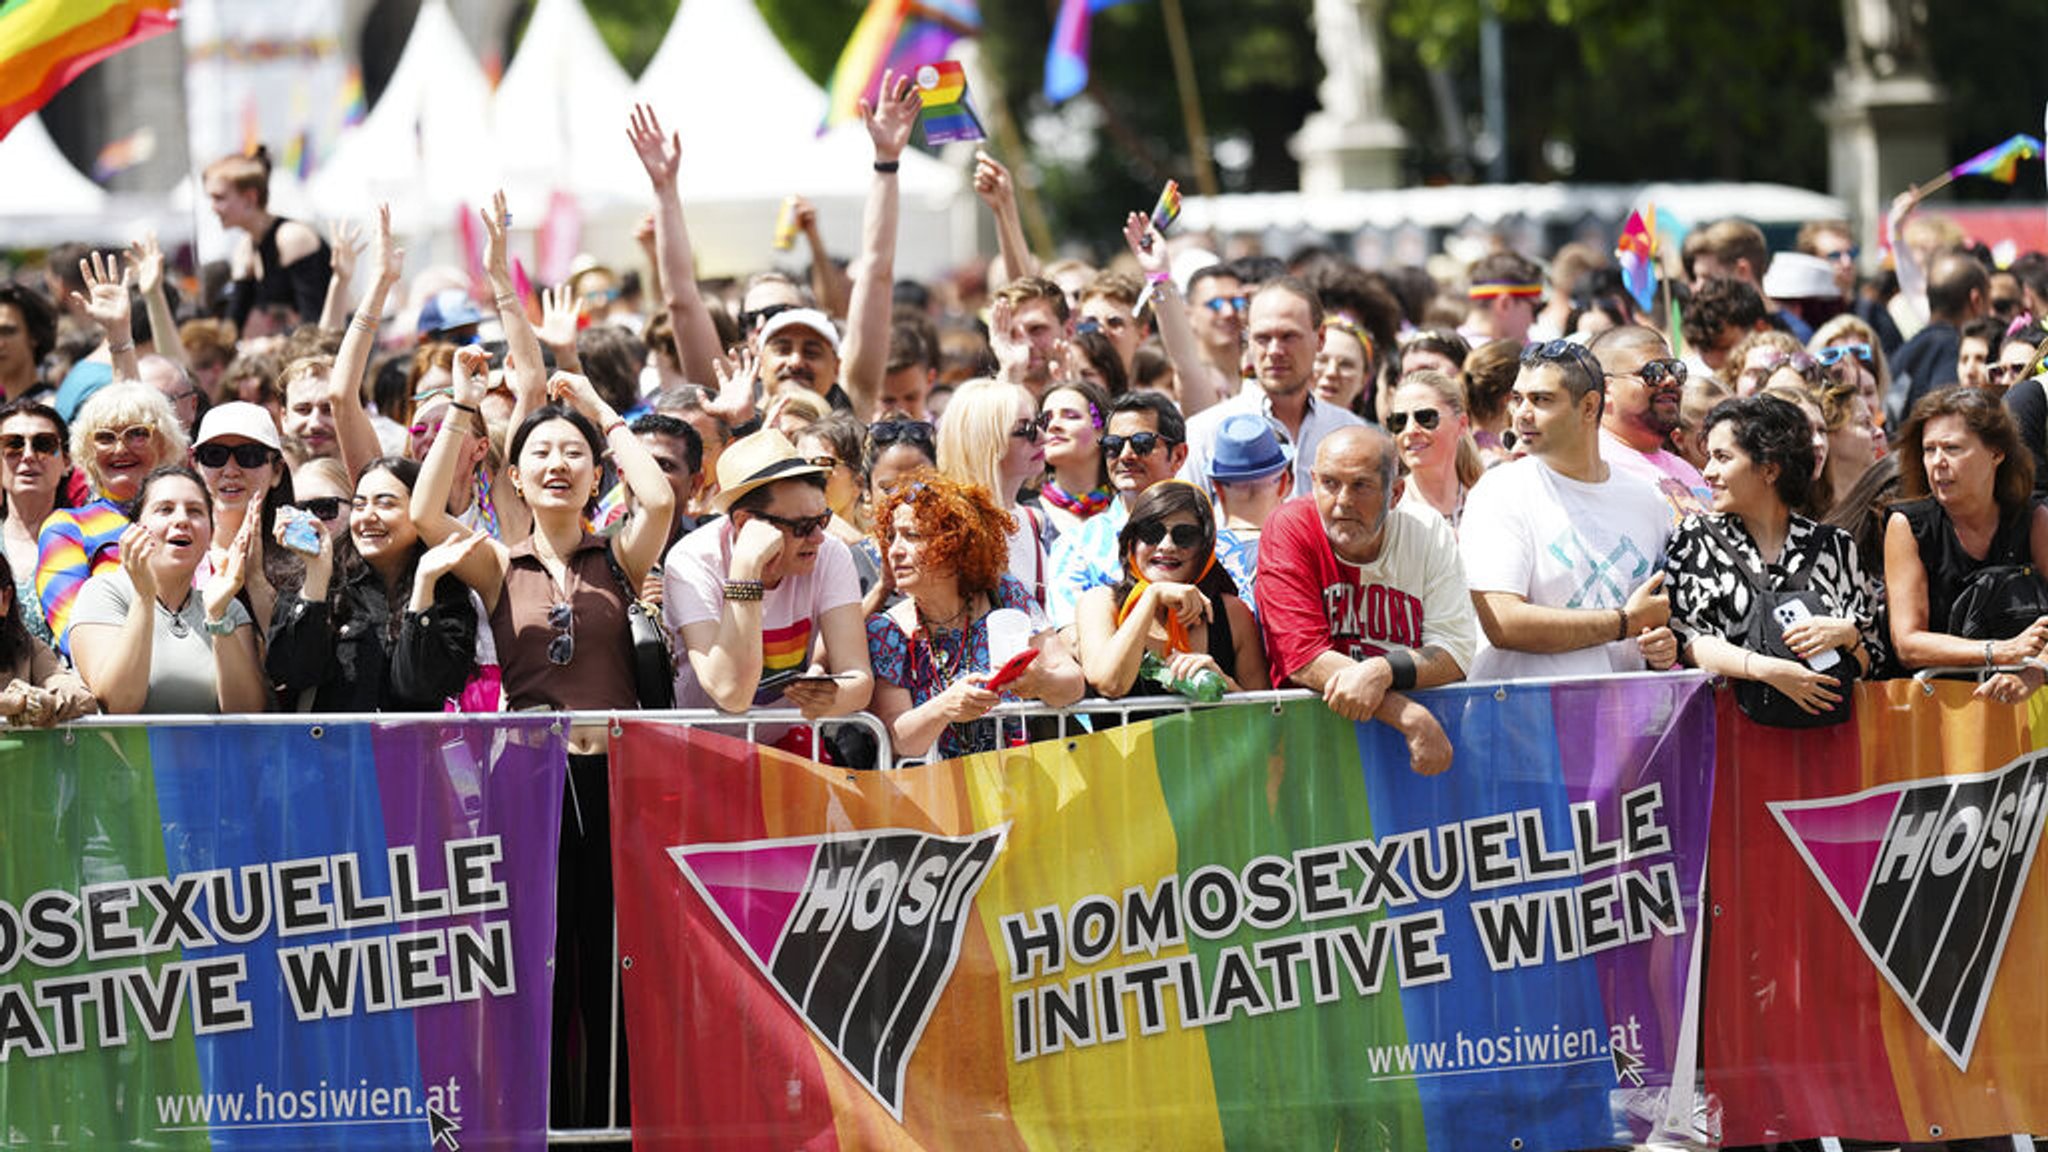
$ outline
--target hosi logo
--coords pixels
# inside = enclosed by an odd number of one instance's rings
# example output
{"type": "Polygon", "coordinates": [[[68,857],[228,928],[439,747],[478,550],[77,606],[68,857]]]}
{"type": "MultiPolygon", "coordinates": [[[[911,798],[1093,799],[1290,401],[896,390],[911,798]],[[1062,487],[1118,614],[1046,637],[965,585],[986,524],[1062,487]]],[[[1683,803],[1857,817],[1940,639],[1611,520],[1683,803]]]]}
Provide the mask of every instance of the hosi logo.
{"type": "Polygon", "coordinates": [[[1006,840],[1009,824],[958,838],[899,828],[784,839],[670,847],[669,854],[691,885],[804,1023],[900,1122],[905,1069],[955,966],[973,900],[1006,840]]]}
{"type": "Polygon", "coordinates": [[[1771,803],[1767,806],[1876,966],[1923,1027],[1959,1069],[1967,1069],[1995,977],[2044,826],[2044,794],[2048,794],[2048,752],[2031,754],[1991,773],[1883,786],[1847,796],[1771,803]]]}

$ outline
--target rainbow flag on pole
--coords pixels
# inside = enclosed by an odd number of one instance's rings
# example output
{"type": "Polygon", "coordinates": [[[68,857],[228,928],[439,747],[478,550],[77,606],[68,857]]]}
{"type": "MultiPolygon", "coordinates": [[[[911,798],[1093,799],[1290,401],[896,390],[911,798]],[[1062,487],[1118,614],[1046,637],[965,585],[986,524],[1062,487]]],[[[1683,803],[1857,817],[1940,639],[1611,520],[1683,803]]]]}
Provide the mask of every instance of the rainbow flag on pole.
{"type": "Polygon", "coordinates": [[[2017,164],[2022,160],[2033,159],[2043,155],[2043,141],[2022,132],[1956,166],[1949,171],[1950,177],[1979,176],[2007,184],[2013,184],[2017,177],[2017,164]]]}
{"type": "Polygon", "coordinates": [[[1083,91],[1088,84],[1092,16],[1128,0],[1061,0],[1046,56],[1043,89],[1046,99],[1053,104],[1062,103],[1083,91]]]}
{"type": "Polygon", "coordinates": [[[971,1148],[1360,1148],[1418,1152],[1516,1146],[1535,1152],[1630,1144],[1691,1103],[1690,1043],[1681,1033],[1700,912],[1713,739],[1712,695],[1697,674],[1563,684],[1442,689],[1424,695],[1461,757],[1445,775],[1416,777],[1397,732],[1336,718],[1320,701],[1229,706],[918,768],[853,774],[705,731],[622,719],[611,746],[614,846],[638,1147],[971,1148]]]}
{"type": "Polygon", "coordinates": [[[462,1145],[543,1152],[545,1135],[556,850],[566,753],[560,727],[547,719],[435,717],[370,724],[240,723],[224,716],[208,723],[0,732],[0,932],[0,1128],[40,1149],[422,1150],[462,1145]]]}
{"type": "Polygon", "coordinates": [[[835,66],[828,88],[828,110],[818,132],[857,120],[860,99],[874,101],[884,70],[910,76],[921,63],[942,59],[956,40],[979,33],[981,24],[977,0],[871,0],[835,66]]]}
{"type": "Polygon", "coordinates": [[[170,30],[176,19],[178,0],[0,0],[0,138],[4,138],[21,119],[36,111],[69,82],[101,60],[133,44],[170,30]]]}

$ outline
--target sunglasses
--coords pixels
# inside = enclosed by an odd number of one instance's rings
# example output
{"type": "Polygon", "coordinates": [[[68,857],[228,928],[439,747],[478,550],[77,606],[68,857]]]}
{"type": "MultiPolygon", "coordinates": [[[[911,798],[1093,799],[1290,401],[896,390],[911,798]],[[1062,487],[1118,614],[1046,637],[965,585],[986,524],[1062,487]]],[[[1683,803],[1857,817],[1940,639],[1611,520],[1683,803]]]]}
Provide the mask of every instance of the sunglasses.
{"type": "MultiPolygon", "coordinates": [[[[1988,366],[1986,370],[1988,379],[1994,383],[2003,383],[2020,379],[2025,371],[2026,365],[2018,363],[2000,363],[1988,366]]],[[[0,442],[0,449],[5,447],[4,442],[0,442]]]]}
{"type": "Polygon", "coordinates": [[[1019,422],[1011,428],[1009,435],[1012,438],[1034,443],[1038,442],[1046,425],[1046,417],[1041,415],[1019,422]]]}
{"type": "Polygon", "coordinates": [[[275,451],[262,444],[246,444],[231,446],[215,443],[209,443],[196,448],[193,453],[194,459],[203,467],[214,469],[223,468],[231,457],[239,467],[251,470],[266,466],[277,456],[275,451]]]}
{"type": "Polygon", "coordinates": [[[1874,367],[1875,357],[1870,345],[1863,343],[1855,343],[1824,347],[1813,354],[1814,358],[1823,366],[1833,366],[1846,357],[1852,356],[1867,366],[1874,367]]]}
{"type": "Polygon", "coordinates": [[[754,311],[742,311],[739,317],[743,330],[750,333],[756,331],[769,320],[784,312],[794,310],[797,305],[783,303],[768,305],[754,311]]]}
{"type": "Polygon", "coordinates": [[[1121,455],[1127,445],[1133,454],[1140,457],[1148,456],[1163,443],[1170,447],[1178,442],[1153,432],[1140,432],[1128,436],[1108,435],[1101,438],[1101,447],[1106,457],[1113,459],[1121,455]]]}
{"type": "Polygon", "coordinates": [[[1399,435],[1404,432],[1412,418],[1417,427],[1426,431],[1434,431],[1440,426],[1441,412],[1433,407],[1416,409],[1409,412],[1393,412],[1388,415],[1385,422],[1387,431],[1393,435],[1399,435]]]}
{"type": "Polygon", "coordinates": [[[551,664],[559,666],[567,665],[573,660],[575,649],[573,626],[573,611],[568,603],[557,603],[550,606],[547,618],[548,626],[557,631],[547,647],[547,658],[551,664]]]}
{"type": "Polygon", "coordinates": [[[1243,295],[1214,297],[1204,302],[1204,307],[1211,311],[1220,314],[1227,311],[1242,311],[1248,307],[1248,296],[1243,295]]]}
{"type": "Polygon", "coordinates": [[[1566,339],[1556,339],[1527,346],[1522,352],[1520,363],[1526,367],[1558,364],[1575,366],[1585,375],[1591,389],[1600,390],[1604,383],[1605,373],[1585,346],[1566,339]]]}
{"type": "Polygon", "coordinates": [[[1832,262],[1855,264],[1859,257],[1860,251],[1858,247],[1852,246],[1826,255],[1824,258],[1832,262]]]}
{"type": "Polygon", "coordinates": [[[1131,526],[1131,531],[1135,540],[1149,547],[1156,547],[1169,536],[1176,547],[1184,549],[1193,549],[1204,541],[1204,534],[1200,526],[1192,524],[1178,524],[1169,526],[1159,521],[1148,521],[1131,526]]]}
{"type": "Polygon", "coordinates": [[[92,438],[95,445],[101,448],[110,448],[122,443],[139,448],[147,445],[152,442],[154,434],[151,428],[141,425],[135,425],[119,431],[108,428],[95,429],[92,438]]]}
{"type": "Polygon", "coordinates": [[[805,462],[812,466],[829,470],[838,468],[842,462],[837,458],[828,454],[806,458],[805,462]]]}
{"type": "Polygon", "coordinates": [[[879,448],[902,440],[930,447],[935,444],[935,430],[930,422],[906,420],[890,420],[876,423],[869,430],[870,443],[879,448]]]}
{"type": "Polygon", "coordinates": [[[824,513],[809,517],[795,518],[783,517],[764,512],[756,512],[751,514],[777,527],[797,538],[807,538],[824,530],[831,520],[831,513],[824,513]]]}
{"type": "Polygon", "coordinates": [[[1648,388],[1659,389],[1668,383],[1674,387],[1683,387],[1688,377],[1688,370],[1684,361],[1673,358],[1663,358],[1647,361],[1633,373],[1603,373],[1603,377],[1632,376],[1639,378],[1648,388]]]}
{"type": "Polygon", "coordinates": [[[325,522],[330,522],[339,517],[344,506],[344,500],[336,497],[303,498],[295,503],[298,508],[325,522]]]}
{"type": "Polygon", "coordinates": [[[61,439],[55,433],[37,433],[32,435],[8,434],[0,437],[0,453],[11,457],[22,456],[26,450],[45,456],[57,456],[61,450],[61,439]]]}

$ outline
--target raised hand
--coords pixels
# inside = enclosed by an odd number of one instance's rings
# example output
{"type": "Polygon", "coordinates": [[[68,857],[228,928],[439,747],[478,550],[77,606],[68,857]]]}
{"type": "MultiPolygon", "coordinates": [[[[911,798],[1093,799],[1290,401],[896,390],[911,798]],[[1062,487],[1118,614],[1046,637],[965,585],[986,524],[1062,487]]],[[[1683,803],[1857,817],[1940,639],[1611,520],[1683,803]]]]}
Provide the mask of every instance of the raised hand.
{"type": "Polygon", "coordinates": [[[587,376],[557,370],[548,382],[547,393],[550,401],[565,404],[602,426],[613,414],[597,394],[587,376]]]}
{"type": "Polygon", "coordinates": [[[132,242],[127,263],[134,273],[136,287],[142,294],[149,295],[161,290],[163,283],[165,260],[156,234],[152,231],[145,234],[143,238],[132,242]]]}
{"type": "Polygon", "coordinates": [[[674,185],[680,163],[680,134],[664,135],[658,117],[650,105],[638,104],[631,115],[628,130],[629,140],[655,188],[662,191],[674,185]]]}
{"type": "MultiPolygon", "coordinates": [[[[341,218],[330,223],[328,231],[331,271],[333,278],[344,284],[352,282],[356,263],[364,248],[360,230],[354,222],[341,218]]],[[[138,285],[145,293],[149,291],[146,280],[139,280],[138,285]]]]}
{"type": "Polygon", "coordinates": [[[567,283],[552,289],[544,288],[541,293],[542,319],[537,334],[542,343],[557,349],[575,344],[580,316],[580,302],[567,283]]]}
{"type": "Polygon", "coordinates": [[[493,285],[502,294],[509,290],[512,283],[507,254],[507,234],[510,218],[504,191],[500,189],[494,193],[490,207],[480,210],[486,233],[486,244],[484,256],[485,270],[493,285]]]}
{"type": "MultiPolygon", "coordinates": [[[[482,348],[471,345],[458,348],[451,366],[452,383],[451,402],[474,410],[486,391],[488,382],[489,356],[482,348]]],[[[446,420],[451,423],[460,418],[451,415],[446,420]]]]}
{"type": "Polygon", "coordinates": [[[991,304],[989,327],[989,340],[992,352],[1000,368],[1007,372],[1021,372],[1028,367],[1032,352],[1027,342],[1016,339],[1013,332],[1014,307],[1008,299],[998,295],[991,304]]]}
{"type": "Polygon", "coordinates": [[[119,541],[120,563],[135,589],[138,598],[147,599],[156,596],[158,583],[151,562],[162,545],[156,536],[139,524],[133,524],[123,531],[119,541]]]}
{"type": "Polygon", "coordinates": [[[489,538],[488,534],[459,527],[453,534],[421,555],[416,566],[416,583],[430,595],[434,584],[442,577],[455,569],[489,538]]]}
{"type": "Polygon", "coordinates": [[[735,348],[728,358],[715,358],[712,363],[719,383],[717,398],[705,402],[704,409],[731,425],[742,424],[752,416],[754,407],[754,387],[758,374],[758,360],[751,347],[743,344],[735,348]]]}
{"type": "Polygon", "coordinates": [[[1130,212],[1127,217],[1124,234],[1129,249],[1143,271],[1149,275],[1170,274],[1171,262],[1164,240],[1153,226],[1149,215],[1141,212],[1130,212]]]}
{"type": "Polygon", "coordinates": [[[999,213],[1006,211],[1014,202],[1014,190],[1010,172],[1004,165],[984,151],[977,151],[975,169],[973,178],[976,195],[993,211],[999,213]]]}
{"type": "Polygon", "coordinates": [[[910,76],[885,69],[878,91],[878,104],[873,106],[863,97],[859,103],[860,112],[874,146],[876,160],[883,162],[897,161],[907,144],[923,103],[910,76]]]}
{"type": "Polygon", "coordinates": [[[387,202],[378,204],[376,225],[371,253],[375,273],[387,286],[396,284],[402,276],[405,253],[396,243],[391,230],[390,206],[387,202]]]}
{"type": "Polygon", "coordinates": [[[253,502],[227,552],[223,562],[215,567],[213,574],[201,591],[206,620],[213,621],[224,618],[229,605],[242,589],[253,552],[252,538],[257,537],[260,524],[260,510],[253,502]]]}
{"type": "Polygon", "coordinates": [[[657,237],[655,215],[651,210],[641,216],[635,227],[634,236],[636,242],[648,259],[652,261],[656,259],[657,237]]]}
{"type": "Polygon", "coordinates": [[[95,251],[79,263],[80,274],[87,290],[85,294],[70,292],[71,303],[84,309],[104,332],[110,345],[127,343],[133,346],[128,291],[132,269],[120,269],[118,258],[95,251]]]}

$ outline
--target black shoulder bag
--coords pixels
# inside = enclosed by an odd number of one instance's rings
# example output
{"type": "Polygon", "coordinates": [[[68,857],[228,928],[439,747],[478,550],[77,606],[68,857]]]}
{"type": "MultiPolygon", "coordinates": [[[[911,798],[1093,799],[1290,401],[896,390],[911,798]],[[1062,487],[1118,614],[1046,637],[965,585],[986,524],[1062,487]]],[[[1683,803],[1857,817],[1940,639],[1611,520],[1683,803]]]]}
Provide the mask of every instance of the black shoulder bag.
{"type": "Polygon", "coordinates": [[[637,585],[630,580],[607,542],[605,549],[607,562],[621,589],[632,642],[632,662],[637,694],[641,708],[649,710],[667,710],[675,707],[674,684],[676,667],[671,644],[659,607],[642,599],[637,585]]]}
{"type": "MultiPolygon", "coordinates": [[[[1737,572],[1751,590],[1751,606],[1742,627],[1742,647],[1756,655],[1805,663],[1785,642],[1778,612],[1781,606],[1795,601],[1803,605],[1810,616],[1827,614],[1818,594],[1807,587],[1810,566],[1788,577],[1786,588],[1769,588],[1766,574],[1747,560],[1745,555],[1711,518],[1702,517],[1700,522],[1731,557],[1737,557],[1737,572]]],[[[1790,728],[1815,728],[1839,724],[1851,718],[1856,665],[1852,654],[1837,649],[1840,659],[1824,673],[1838,682],[1839,701],[1820,713],[1809,713],[1765,681],[1731,678],[1738,708],[1753,721],[1770,726],[1790,728]]]]}

